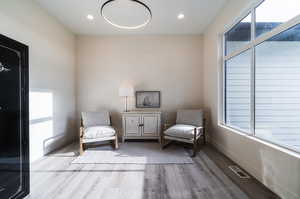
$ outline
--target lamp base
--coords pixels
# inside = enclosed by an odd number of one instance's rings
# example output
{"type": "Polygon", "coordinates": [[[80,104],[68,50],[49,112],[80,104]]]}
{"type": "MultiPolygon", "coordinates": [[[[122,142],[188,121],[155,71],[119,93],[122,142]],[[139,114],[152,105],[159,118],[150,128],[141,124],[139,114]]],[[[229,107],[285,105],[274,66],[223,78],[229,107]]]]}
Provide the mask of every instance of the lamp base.
{"type": "Polygon", "coordinates": [[[126,95],[125,100],[125,111],[123,112],[129,112],[128,109],[127,103],[127,99],[128,97],[126,95]]]}

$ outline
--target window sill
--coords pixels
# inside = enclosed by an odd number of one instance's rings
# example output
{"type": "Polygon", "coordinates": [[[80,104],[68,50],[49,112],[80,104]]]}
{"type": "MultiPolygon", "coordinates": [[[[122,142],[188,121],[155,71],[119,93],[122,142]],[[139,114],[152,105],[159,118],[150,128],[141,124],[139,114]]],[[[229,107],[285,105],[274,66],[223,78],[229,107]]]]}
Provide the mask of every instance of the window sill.
{"type": "Polygon", "coordinates": [[[262,139],[257,137],[255,137],[251,135],[245,134],[245,133],[233,128],[220,123],[219,122],[218,126],[226,130],[240,135],[252,140],[260,143],[267,146],[277,150],[279,150],[279,151],[300,159],[300,153],[288,148],[276,144],[262,139]]]}

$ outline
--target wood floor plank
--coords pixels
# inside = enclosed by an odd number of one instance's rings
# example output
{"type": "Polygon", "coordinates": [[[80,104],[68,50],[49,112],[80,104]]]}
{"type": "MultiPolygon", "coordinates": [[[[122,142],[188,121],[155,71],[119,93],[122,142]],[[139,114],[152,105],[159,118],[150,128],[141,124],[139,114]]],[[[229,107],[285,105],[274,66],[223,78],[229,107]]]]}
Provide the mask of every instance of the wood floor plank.
{"type": "MultiPolygon", "coordinates": [[[[230,165],[237,165],[237,164],[233,162],[233,161],[226,157],[214,148],[210,146],[208,147],[203,148],[203,153],[205,153],[210,159],[214,164],[215,166],[219,167],[226,176],[227,178],[231,179],[233,183],[239,187],[244,193],[252,198],[259,199],[266,199],[264,198],[273,199],[280,199],[280,197],[275,194],[259,182],[253,176],[249,179],[242,179],[238,177],[227,167],[230,165]]],[[[247,175],[251,176],[249,173],[247,175]]]]}
{"type": "MultiPolygon", "coordinates": [[[[194,164],[145,165],[125,164],[71,164],[78,154],[77,147],[77,143],[66,147],[32,164],[31,169],[31,193],[28,199],[122,199],[253,199],[257,199],[255,193],[253,196],[239,187],[240,184],[228,177],[227,171],[224,172],[225,167],[219,166],[222,161],[222,156],[214,152],[212,148],[208,147],[203,148],[194,159],[194,164]]],[[[254,187],[252,183],[251,187],[259,190],[257,192],[264,194],[260,198],[271,198],[272,193],[267,190],[259,184],[254,187]]]]}

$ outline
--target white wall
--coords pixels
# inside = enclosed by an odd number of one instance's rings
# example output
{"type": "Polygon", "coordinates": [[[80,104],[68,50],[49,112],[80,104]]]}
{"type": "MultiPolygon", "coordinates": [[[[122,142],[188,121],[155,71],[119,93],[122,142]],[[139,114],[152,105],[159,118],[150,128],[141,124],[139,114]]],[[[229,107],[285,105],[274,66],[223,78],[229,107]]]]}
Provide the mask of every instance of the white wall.
{"type": "Polygon", "coordinates": [[[204,104],[210,115],[209,127],[210,141],[224,153],[244,168],[264,184],[283,198],[290,199],[300,199],[300,160],[299,155],[292,153],[288,154],[287,151],[269,144],[257,141],[256,140],[228,129],[218,126],[218,84],[219,80],[218,75],[219,69],[221,62],[221,34],[224,30],[226,25],[231,24],[235,18],[241,14],[241,10],[245,9],[252,1],[246,0],[233,0],[226,5],[226,6],[220,14],[208,28],[204,36],[204,70],[203,74],[204,80],[204,104]]]}
{"type": "MultiPolygon", "coordinates": [[[[223,30],[225,24],[229,24],[249,2],[248,0],[241,0],[228,3],[223,11],[208,28],[204,37],[204,51],[203,53],[202,36],[140,36],[136,37],[124,36],[114,37],[110,36],[96,37],[79,36],[77,42],[77,87],[76,96],[78,111],[95,110],[106,108],[113,112],[113,119],[120,128],[120,115],[116,113],[123,110],[123,102],[118,95],[118,89],[121,84],[128,82],[135,86],[137,90],[160,90],[162,94],[162,110],[166,112],[165,119],[173,121],[176,108],[192,108],[201,107],[203,97],[205,106],[210,113],[210,140],[224,153],[238,163],[263,183],[284,198],[293,199],[300,198],[300,159],[294,155],[290,155],[270,145],[263,144],[243,135],[222,128],[217,125],[218,107],[218,67],[220,63],[220,51],[219,35],[223,30]],[[202,72],[202,52],[204,56],[204,69],[202,72]]],[[[61,144],[77,137],[77,132],[74,128],[75,106],[74,67],[75,63],[74,44],[74,36],[33,2],[29,0],[9,0],[0,2],[0,33],[29,45],[30,63],[30,88],[32,92],[45,92],[52,95],[53,110],[50,115],[40,120],[31,121],[31,160],[34,160],[61,144]],[[57,139],[51,139],[57,135],[57,139]]],[[[44,105],[42,100],[40,107],[44,105]]]]}
{"type": "Polygon", "coordinates": [[[74,80],[75,62],[75,37],[52,17],[50,16],[34,2],[30,0],[2,0],[0,3],[0,33],[11,38],[21,42],[29,46],[30,92],[40,92],[49,94],[48,100],[40,100],[40,104],[31,103],[30,111],[47,112],[44,108],[53,103],[53,110],[49,113],[36,119],[31,121],[30,128],[30,150],[31,162],[43,156],[43,154],[48,152],[75,138],[74,134],[75,98],[74,80]]]}
{"type": "MultiPolygon", "coordinates": [[[[175,112],[177,108],[201,108],[202,102],[202,36],[193,36],[187,35],[185,36],[101,36],[97,37],[87,36],[77,36],[77,99],[78,111],[94,111],[104,108],[113,112],[113,121],[120,130],[121,124],[121,118],[119,113],[124,110],[124,103],[118,95],[118,90],[121,85],[129,83],[134,86],[136,90],[156,90],[161,91],[162,102],[161,108],[164,112],[163,118],[174,122],[175,112]]],[[[130,99],[130,109],[134,108],[134,100],[130,99]]]]}

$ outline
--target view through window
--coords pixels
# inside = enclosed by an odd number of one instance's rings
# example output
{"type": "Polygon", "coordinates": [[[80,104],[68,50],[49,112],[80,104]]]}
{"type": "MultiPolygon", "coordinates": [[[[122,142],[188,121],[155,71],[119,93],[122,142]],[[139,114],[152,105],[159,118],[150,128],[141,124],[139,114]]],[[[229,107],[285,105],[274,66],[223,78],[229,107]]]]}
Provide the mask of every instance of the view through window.
{"type": "Polygon", "coordinates": [[[289,0],[285,1],[277,0],[265,0],[259,5],[251,10],[251,12],[231,29],[224,34],[225,43],[224,72],[224,123],[233,128],[241,130],[243,132],[271,142],[294,150],[300,152],[300,0],[289,0]],[[261,43],[256,41],[261,37],[265,38],[261,43]],[[269,32],[270,36],[264,35],[269,32]],[[251,30],[253,26],[255,30],[251,30]]]}

